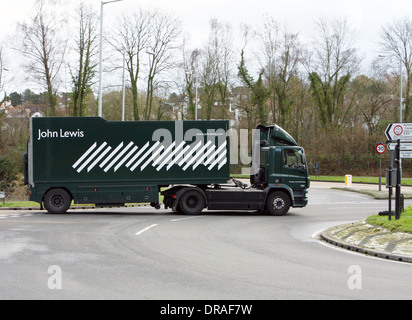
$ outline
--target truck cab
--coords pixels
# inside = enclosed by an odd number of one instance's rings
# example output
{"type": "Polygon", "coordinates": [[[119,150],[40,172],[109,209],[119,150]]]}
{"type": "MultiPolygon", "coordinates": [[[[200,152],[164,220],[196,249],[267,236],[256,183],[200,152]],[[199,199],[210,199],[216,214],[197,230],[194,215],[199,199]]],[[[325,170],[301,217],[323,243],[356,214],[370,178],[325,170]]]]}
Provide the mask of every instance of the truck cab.
{"type": "Polygon", "coordinates": [[[284,216],[292,206],[297,208],[306,206],[308,202],[307,193],[310,183],[304,149],[283,129],[277,125],[267,126],[259,125],[256,130],[257,136],[253,137],[252,152],[252,161],[250,179],[250,186],[234,179],[235,187],[230,185],[223,185],[184,187],[178,186],[163,192],[165,208],[169,207],[176,211],[188,214],[199,214],[205,208],[212,210],[254,210],[276,216],[284,216]]]}
{"type": "MultiPolygon", "coordinates": [[[[281,215],[288,211],[290,207],[304,207],[308,204],[307,191],[310,185],[310,182],[304,149],[298,145],[292,136],[279,126],[275,125],[270,126],[258,125],[258,130],[259,138],[255,138],[254,142],[259,144],[259,165],[252,163],[251,175],[250,180],[253,187],[267,191],[270,198],[265,208],[274,214],[281,215]]],[[[257,151],[256,144],[253,148],[257,151]]]]}

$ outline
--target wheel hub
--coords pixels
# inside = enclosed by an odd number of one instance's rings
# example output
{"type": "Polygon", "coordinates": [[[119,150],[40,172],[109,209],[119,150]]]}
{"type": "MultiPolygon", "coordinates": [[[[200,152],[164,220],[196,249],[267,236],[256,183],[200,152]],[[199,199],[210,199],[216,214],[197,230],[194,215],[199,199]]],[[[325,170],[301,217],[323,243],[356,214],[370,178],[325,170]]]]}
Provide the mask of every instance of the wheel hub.
{"type": "Polygon", "coordinates": [[[284,208],[285,204],[284,200],[281,198],[277,198],[273,200],[273,208],[277,210],[280,210],[284,208]]]}
{"type": "Polygon", "coordinates": [[[63,198],[59,195],[53,195],[50,200],[51,204],[55,207],[61,207],[63,204],[63,198]]]}

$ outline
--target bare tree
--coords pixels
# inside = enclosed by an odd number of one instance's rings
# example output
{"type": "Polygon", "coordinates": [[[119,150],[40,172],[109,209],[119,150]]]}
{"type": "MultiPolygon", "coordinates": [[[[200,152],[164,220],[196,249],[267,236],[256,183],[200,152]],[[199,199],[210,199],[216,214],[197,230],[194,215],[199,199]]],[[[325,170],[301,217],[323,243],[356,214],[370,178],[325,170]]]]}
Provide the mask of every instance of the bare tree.
{"type": "Polygon", "coordinates": [[[3,53],[3,49],[4,48],[0,47],[0,92],[3,96],[2,98],[0,95],[0,106],[7,98],[7,94],[5,91],[5,86],[4,71],[6,71],[7,70],[6,65],[5,57],[3,53]]]}
{"type": "Polygon", "coordinates": [[[141,67],[141,59],[142,55],[147,49],[150,33],[150,25],[152,13],[148,11],[144,11],[140,8],[138,12],[133,12],[124,15],[119,19],[114,31],[109,40],[110,43],[115,50],[122,55],[125,54],[126,63],[126,67],[129,77],[132,95],[133,115],[135,120],[140,120],[141,116],[139,109],[138,83],[141,67]]]}
{"type": "Polygon", "coordinates": [[[196,115],[196,99],[199,97],[196,97],[196,86],[198,85],[199,77],[198,75],[200,70],[198,69],[200,68],[199,64],[202,52],[198,49],[191,50],[186,52],[183,45],[183,70],[185,73],[185,87],[184,91],[188,98],[188,108],[186,118],[194,120],[196,115]]]}
{"type": "Polygon", "coordinates": [[[226,113],[229,108],[229,101],[230,89],[232,85],[233,77],[233,66],[234,62],[232,36],[233,38],[232,29],[229,24],[224,24],[213,21],[217,25],[214,26],[218,52],[217,53],[218,73],[219,87],[218,85],[219,92],[220,108],[220,112],[219,119],[226,119],[226,113]]]}
{"type": "Polygon", "coordinates": [[[275,95],[276,79],[278,70],[277,61],[279,53],[280,29],[279,23],[272,17],[266,16],[264,21],[263,28],[254,32],[259,42],[259,51],[256,56],[265,79],[269,90],[269,99],[270,109],[272,116],[273,123],[278,123],[279,118],[277,115],[278,113],[276,93],[275,95]]]}
{"type": "Polygon", "coordinates": [[[201,83],[202,89],[201,97],[202,103],[202,118],[206,120],[210,120],[212,116],[212,108],[214,104],[216,98],[217,92],[217,87],[219,79],[217,58],[217,50],[216,43],[214,43],[212,39],[210,39],[205,51],[204,57],[202,63],[201,83]]]}
{"type": "Polygon", "coordinates": [[[270,94],[270,102],[273,122],[277,122],[283,127],[287,128],[287,123],[291,121],[291,112],[294,99],[293,94],[294,80],[298,74],[298,68],[302,53],[302,47],[297,34],[291,33],[284,28],[282,29],[274,18],[267,15],[263,28],[256,33],[261,44],[260,54],[258,54],[258,59],[263,70],[270,94]]]}
{"type": "Polygon", "coordinates": [[[143,115],[144,120],[149,120],[151,116],[154,92],[158,83],[155,78],[164,72],[172,69],[175,65],[174,57],[176,49],[179,48],[178,42],[181,31],[181,22],[173,16],[162,12],[156,9],[151,16],[150,23],[150,38],[147,50],[149,57],[149,62],[147,80],[147,90],[146,103],[143,115]]]}
{"type": "Polygon", "coordinates": [[[360,59],[355,48],[355,35],[349,31],[346,20],[335,20],[327,21],[321,18],[315,25],[315,34],[313,43],[312,54],[306,65],[309,72],[310,90],[318,108],[318,114],[323,127],[334,125],[340,126],[344,123],[350,113],[352,104],[348,104],[344,101],[345,95],[350,79],[357,71],[360,63],[360,59]]]}
{"type": "Polygon", "coordinates": [[[64,62],[64,57],[66,46],[66,41],[62,39],[62,34],[61,30],[64,25],[64,20],[58,17],[57,12],[56,3],[51,1],[43,0],[36,0],[35,12],[29,23],[22,23],[18,25],[21,41],[19,50],[28,61],[28,63],[25,68],[31,77],[41,85],[47,92],[47,96],[48,102],[46,111],[46,115],[56,116],[57,94],[58,80],[60,69],[64,62]]]}
{"type": "Polygon", "coordinates": [[[394,21],[392,24],[383,27],[380,35],[381,39],[381,43],[380,44],[383,51],[389,55],[395,57],[400,63],[402,69],[406,70],[407,81],[406,82],[406,87],[403,96],[405,97],[404,101],[405,105],[405,119],[402,121],[410,121],[412,118],[412,100],[411,96],[412,84],[412,19],[407,17],[403,19],[394,21]]]}
{"type": "Polygon", "coordinates": [[[72,75],[73,89],[72,97],[73,99],[73,105],[71,109],[71,116],[83,116],[88,115],[87,107],[85,102],[88,94],[91,93],[91,88],[95,74],[95,69],[97,65],[96,57],[97,53],[97,37],[98,39],[97,26],[98,22],[96,13],[82,2],[77,11],[77,21],[78,25],[77,34],[75,38],[75,45],[77,57],[77,62],[75,66],[70,69],[72,75]]]}
{"type": "Polygon", "coordinates": [[[229,91],[233,74],[233,50],[230,41],[232,34],[230,25],[220,23],[217,19],[212,19],[210,23],[210,30],[209,39],[204,51],[202,66],[202,71],[201,78],[203,102],[202,109],[202,116],[206,119],[211,119],[212,115],[212,108],[215,102],[220,102],[221,106],[220,110],[219,118],[226,118],[226,113],[228,106],[229,91]]]}

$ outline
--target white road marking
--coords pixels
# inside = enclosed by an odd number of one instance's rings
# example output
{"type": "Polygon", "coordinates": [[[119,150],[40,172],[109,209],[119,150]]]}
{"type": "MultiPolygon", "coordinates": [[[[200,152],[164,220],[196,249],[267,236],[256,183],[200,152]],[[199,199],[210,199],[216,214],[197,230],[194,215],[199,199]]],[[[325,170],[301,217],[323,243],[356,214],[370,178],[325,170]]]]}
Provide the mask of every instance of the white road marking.
{"type": "Polygon", "coordinates": [[[190,219],[199,218],[203,216],[192,216],[194,217],[189,217],[174,219],[170,220],[173,222],[174,222],[190,219]]]}
{"type": "Polygon", "coordinates": [[[136,236],[140,235],[146,231],[158,225],[156,224],[154,224],[141,230],[134,235],[138,235],[136,236]]]}

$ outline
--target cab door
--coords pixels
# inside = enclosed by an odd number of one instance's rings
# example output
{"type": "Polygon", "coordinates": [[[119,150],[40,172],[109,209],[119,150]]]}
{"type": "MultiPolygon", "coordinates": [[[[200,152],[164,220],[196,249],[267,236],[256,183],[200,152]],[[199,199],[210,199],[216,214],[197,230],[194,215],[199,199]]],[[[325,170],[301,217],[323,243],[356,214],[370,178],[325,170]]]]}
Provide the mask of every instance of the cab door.
{"type": "Polygon", "coordinates": [[[281,167],[282,175],[285,184],[286,184],[292,189],[302,189],[307,188],[307,180],[308,174],[305,154],[303,148],[297,147],[285,147],[282,151],[281,167]]]}

